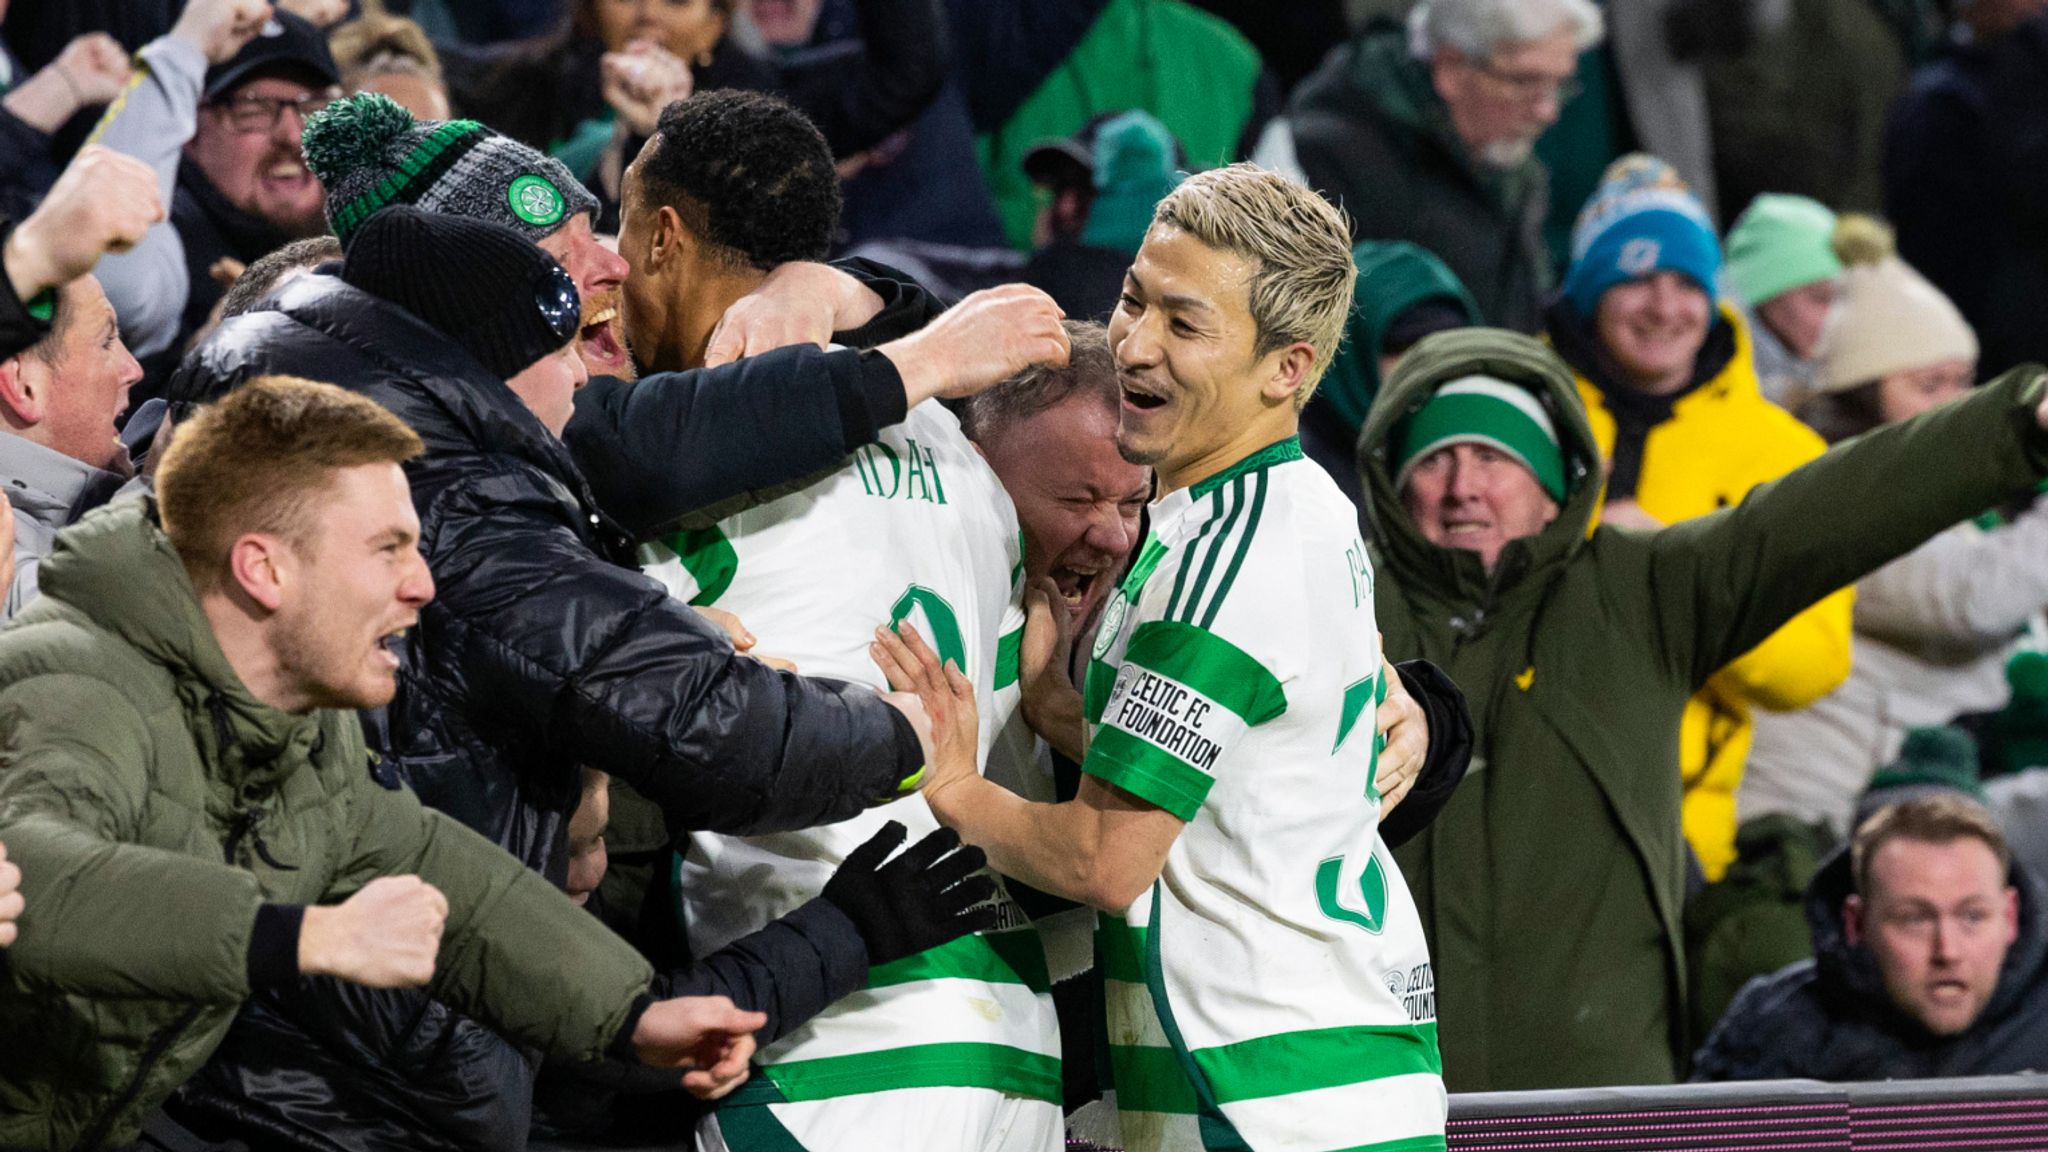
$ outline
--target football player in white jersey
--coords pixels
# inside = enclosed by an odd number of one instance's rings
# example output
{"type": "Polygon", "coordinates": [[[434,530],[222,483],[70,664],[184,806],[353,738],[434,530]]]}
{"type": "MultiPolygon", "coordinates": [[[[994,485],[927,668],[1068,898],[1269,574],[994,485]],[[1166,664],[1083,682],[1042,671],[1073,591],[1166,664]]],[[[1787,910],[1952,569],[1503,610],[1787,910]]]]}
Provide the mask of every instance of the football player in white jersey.
{"type": "Polygon", "coordinates": [[[1352,506],[1298,447],[1297,416],[1336,347],[1354,279],[1343,219],[1312,191],[1246,164],[1194,175],[1160,204],[1109,329],[1123,388],[1116,437],[1124,458],[1156,469],[1151,533],[1098,627],[1081,706],[1085,732],[1047,739],[1086,745],[1079,795],[1063,804],[1032,803],[991,785],[973,771],[972,685],[910,630],[877,633],[873,654],[897,687],[920,691],[942,736],[922,789],[936,816],[985,849],[999,872],[1103,910],[1098,957],[1105,979],[1111,1070],[1126,1145],[1133,1149],[1442,1149],[1445,1117],[1431,968],[1412,899],[1379,835],[1372,710],[1385,691],[1367,559],[1352,506]]]}
{"type": "MultiPolygon", "coordinates": [[[[802,672],[887,686],[866,652],[869,633],[876,626],[909,619],[973,674],[986,731],[976,739],[979,766],[1017,695],[1015,650],[1021,635],[1021,545],[1014,511],[994,474],[942,405],[920,403],[833,471],[666,538],[648,569],[682,599],[736,616],[765,651],[794,661],[802,672]]],[[[1030,921],[1005,899],[998,928],[900,957],[881,953],[867,930],[872,966],[861,989],[760,1050],[753,1089],[723,1102],[697,1135],[701,1149],[782,1147],[828,1152],[966,1148],[1052,1152],[1062,1144],[1058,1034],[1044,950],[1030,921]]],[[[627,335],[636,358],[688,366],[708,343],[711,323],[781,260],[810,258],[830,240],[837,190],[823,138],[790,106],[759,94],[718,91],[673,106],[626,176],[627,335]]],[[[917,793],[838,825],[767,837],[692,836],[674,874],[692,952],[708,955],[819,899],[835,902],[834,871],[893,820],[919,837],[940,827],[917,793]]],[[[1040,341],[1046,361],[1064,360],[1065,338],[1050,300],[1021,286],[962,302],[961,309],[1008,306],[1018,315],[1012,339],[1040,341]]]]}

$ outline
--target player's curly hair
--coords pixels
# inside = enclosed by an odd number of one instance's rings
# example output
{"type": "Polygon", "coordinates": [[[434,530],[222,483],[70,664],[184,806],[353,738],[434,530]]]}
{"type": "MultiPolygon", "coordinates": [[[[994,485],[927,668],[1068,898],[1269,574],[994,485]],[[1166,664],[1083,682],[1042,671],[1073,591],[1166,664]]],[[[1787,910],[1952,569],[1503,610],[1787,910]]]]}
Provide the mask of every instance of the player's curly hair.
{"type": "Polygon", "coordinates": [[[841,209],[841,194],[830,148],[815,126],[797,109],[777,97],[741,90],[713,90],[670,104],[660,116],[653,147],[637,162],[642,190],[652,204],[673,207],[687,227],[732,266],[769,270],[791,261],[820,260],[829,252],[841,209]]]}

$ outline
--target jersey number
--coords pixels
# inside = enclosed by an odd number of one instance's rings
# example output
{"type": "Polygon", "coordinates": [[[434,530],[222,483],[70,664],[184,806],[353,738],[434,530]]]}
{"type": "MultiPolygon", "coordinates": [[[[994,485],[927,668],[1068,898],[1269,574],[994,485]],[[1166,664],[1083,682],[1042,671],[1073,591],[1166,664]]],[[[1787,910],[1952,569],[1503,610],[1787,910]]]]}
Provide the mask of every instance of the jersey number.
{"type": "Polygon", "coordinates": [[[912,583],[897,599],[890,610],[889,627],[895,629],[917,608],[922,608],[930,640],[942,662],[950,661],[970,678],[975,674],[967,666],[964,640],[955,611],[939,593],[912,583]]]}

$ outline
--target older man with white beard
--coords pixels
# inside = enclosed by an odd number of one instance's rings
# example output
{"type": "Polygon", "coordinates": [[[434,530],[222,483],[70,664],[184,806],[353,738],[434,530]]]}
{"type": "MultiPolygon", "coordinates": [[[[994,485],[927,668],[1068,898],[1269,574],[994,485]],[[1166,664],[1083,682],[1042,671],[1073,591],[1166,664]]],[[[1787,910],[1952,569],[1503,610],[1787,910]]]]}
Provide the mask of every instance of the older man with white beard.
{"type": "Polygon", "coordinates": [[[1602,15],[1588,0],[1424,0],[1413,9],[1406,31],[1370,26],[1336,52],[1294,92],[1287,116],[1268,128],[1254,159],[1302,178],[1341,206],[1352,220],[1354,239],[1410,240],[1438,254],[1472,293],[1488,324],[1532,333],[1541,326],[1542,301],[1553,283],[1553,269],[1540,232],[1548,209],[1548,175],[1532,148],[1576,90],[1577,57],[1604,35],[1602,15]]]}

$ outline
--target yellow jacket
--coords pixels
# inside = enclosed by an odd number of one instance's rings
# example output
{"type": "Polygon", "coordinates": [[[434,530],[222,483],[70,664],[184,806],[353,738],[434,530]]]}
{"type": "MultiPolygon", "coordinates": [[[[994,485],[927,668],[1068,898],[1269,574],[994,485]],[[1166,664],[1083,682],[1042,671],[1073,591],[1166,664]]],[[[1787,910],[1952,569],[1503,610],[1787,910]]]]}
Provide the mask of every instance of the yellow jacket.
{"type": "MultiPolygon", "coordinates": [[[[1684,785],[1682,826],[1710,881],[1719,878],[1734,858],[1735,798],[1751,742],[1750,705],[1779,711],[1803,708],[1835,689],[1850,673],[1852,588],[1843,588],[1797,616],[1748,653],[1724,668],[1691,700],[1680,731],[1680,762],[1684,785]]],[[[1645,512],[1668,524],[1737,504],[1752,487],[1781,476],[1823,453],[1825,441],[1784,410],[1762,398],[1748,329],[1738,314],[1724,307],[1721,315],[1735,330],[1735,355],[1719,375],[1675,402],[1670,418],[1652,428],[1645,441],[1635,499],[1645,512]]],[[[1600,390],[1582,375],[1576,380],[1604,458],[1612,455],[1617,427],[1600,390]]]]}

